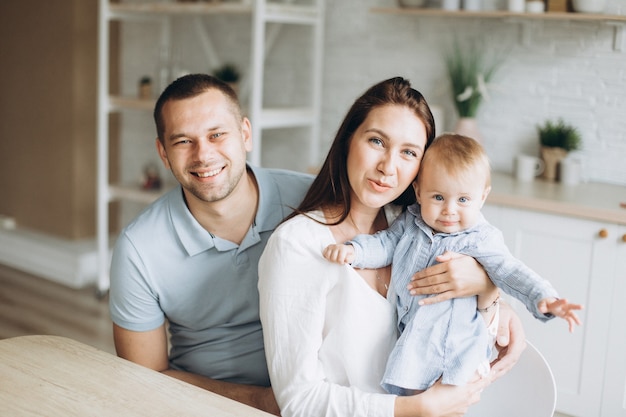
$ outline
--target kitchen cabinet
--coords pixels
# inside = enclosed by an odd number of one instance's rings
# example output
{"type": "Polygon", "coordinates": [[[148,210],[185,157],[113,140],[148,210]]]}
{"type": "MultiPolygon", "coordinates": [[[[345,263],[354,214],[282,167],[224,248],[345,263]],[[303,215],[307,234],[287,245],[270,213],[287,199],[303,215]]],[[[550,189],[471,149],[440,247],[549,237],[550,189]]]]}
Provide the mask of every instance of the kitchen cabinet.
{"type": "Polygon", "coordinates": [[[614,286],[612,290],[612,309],[609,327],[609,334],[606,357],[607,369],[603,390],[602,411],[601,416],[626,417],[626,288],[626,226],[619,227],[615,234],[607,236],[608,240],[616,239],[617,243],[614,286]]]}
{"type": "MultiPolygon", "coordinates": [[[[161,29],[158,36],[137,35],[142,38],[139,45],[152,48],[161,55],[157,75],[155,97],[170,82],[181,73],[186,64],[180,56],[191,40],[200,42],[199,53],[186,54],[195,57],[203,53],[206,57],[202,73],[222,65],[216,45],[229,39],[243,37],[241,19],[250,18],[242,27],[250,32],[249,43],[243,50],[249,47],[249,66],[240,85],[240,94],[244,112],[252,121],[253,148],[248,160],[255,165],[263,165],[262,154],[263,141],[288,129],[302,129],[306,142],[309,169],[313,169],[318,164],[321,97],[322,57],[324,20],[324,0],[295,1],[291,0],[252,0],[197,2],[142,0],[111,1],[100,0],[99,9],[98,162],[97,237],[99,270],[98,275],[98,292],[102,294],[108,290],[109,243],[109,204],[117,200],[145,205],[160,196],[158,192],[141,190],[139,183],[111,183],[109,166],[147,163],[136,153],[111,165],[109,150],[110,129],[109,118],[113,115],[134,115],[142,111],[146,117],[137,123],[142,131],[149,130],[143,137],[154,138],[154,129],[151,115],[155,98],[138,98],[136,90],[122,85],[120,94],[110,87],[110,80],[118,77],[109,73],[110,62],[120,60],[120,70],[136,71],[138,66],[147,66],[137,56],[145,50],[126,53],[127,63],[122,58],[113,56],[110,48],[112,24],[136,25],[154,21],[161,29]],[[288,59],[296,59],[303,64],[296,70],[290,65],[282,65],[269,58],[276,43],[283,46],[290,43],[288,59]],[[209,24],[220,27],[217,35],[212,36],[204,19],[212,19],[209,24]],[[237,20],[241,23],[232,27],[225,23],[237,20]],[[172,42],[174,35],[179,37],[179,43],[172,42]],[[283,28],[289,32],[280,37],[283,28]]],[[[137,82],[143,74],[133,73],[137,82]]],[[[124,138],[120,138],[120,147],[124,147],[124,138]]]]}
{"type": "Polygon", "coordinates": [[[577,417],[613,417],[626,416],[625,400],[626,376],[626,302],[626,226],[604,222],[519,209],[491,204],[485,207],[485,215],[490,222],[501,229],[511,252],[553,284],[562,297],[586,307],[579,314],[583,324],[569,334],[565,321],[557,318],[544,324],[533,318],[517,300],[510,300],[523,322],[528,339],[538,347],[552,367],[558,390],[557,411],[577,417]]]}

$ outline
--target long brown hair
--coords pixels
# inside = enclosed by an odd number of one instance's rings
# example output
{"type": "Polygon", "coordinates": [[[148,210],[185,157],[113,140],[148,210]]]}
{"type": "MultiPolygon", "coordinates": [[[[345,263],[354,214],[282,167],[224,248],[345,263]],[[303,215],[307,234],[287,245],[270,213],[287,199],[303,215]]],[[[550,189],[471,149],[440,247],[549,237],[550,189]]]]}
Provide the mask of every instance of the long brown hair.
{"type": "MultiPolygon", "coordinates": [[[[328,154],[318,174],[300,205],[287,219],[310,211],[333,206],[341,206],[341,215],[335,224],[341,223],[347,216],[350,210],[351,203],[350,196],[350,187],[347,171],[347,160],[349,147],[354,133],[365,120],[371,111],[375,108],[387,105],[399,105],[409,107],[425,125],[427,139],[425,149],[433,141],[435,133],[435,125],[433,116],[425,99],[420,92],[412,88],[409,81],[401,77],[395,77],[375,84],[371,87],[353,103],[337,132],[328,154]]],[[[415,195],[411,185],[393,203],[404,206],[415,203],[415,195]]]]}

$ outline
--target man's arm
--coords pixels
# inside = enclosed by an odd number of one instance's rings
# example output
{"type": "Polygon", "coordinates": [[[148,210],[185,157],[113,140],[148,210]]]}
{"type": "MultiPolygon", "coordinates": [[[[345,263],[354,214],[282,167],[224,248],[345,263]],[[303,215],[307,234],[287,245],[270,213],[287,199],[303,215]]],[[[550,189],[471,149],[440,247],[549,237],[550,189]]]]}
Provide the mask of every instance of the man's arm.
{"type": "Polygon", "coordinates": [[[188,372],[176,370],[169,368],[168,351],[168,342],[165,324],[156,329],[143,332],[130,331],[114,324],[113,329],[115,347],[118,356],[143,366],[240,402],[276,415],[281,414],[271,388],[251,385],[238,384],[216,380],[188,372]]]}

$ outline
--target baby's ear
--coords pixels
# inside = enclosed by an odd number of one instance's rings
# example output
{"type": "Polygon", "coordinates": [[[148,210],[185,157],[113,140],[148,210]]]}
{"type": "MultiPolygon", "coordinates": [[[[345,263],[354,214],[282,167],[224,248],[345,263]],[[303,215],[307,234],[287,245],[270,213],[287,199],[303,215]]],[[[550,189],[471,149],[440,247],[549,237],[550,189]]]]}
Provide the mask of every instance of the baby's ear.
{"type": "Polygon", "coordinates": [[[421,204],[420,200],[419,191],[419,187],[417,179],[412,182],[413,187],[417,202],[420,204],[421,204]]]}
{"type": "Polygon", "coordinates": [[[481,206],[482,208],[482,206],[485,202],[492,188],[490,187],[492,186],[488,186],[484,189],[482,197],[481,206]]]}

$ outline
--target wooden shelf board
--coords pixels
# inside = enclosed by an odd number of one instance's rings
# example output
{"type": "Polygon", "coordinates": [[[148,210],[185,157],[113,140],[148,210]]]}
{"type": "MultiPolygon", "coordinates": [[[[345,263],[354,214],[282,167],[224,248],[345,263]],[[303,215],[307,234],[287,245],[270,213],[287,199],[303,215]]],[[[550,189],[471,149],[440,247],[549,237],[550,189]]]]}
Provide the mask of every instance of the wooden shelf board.
{"type": "Polygon", "coordinates": [[[411,15],[412,16],[466,18],[517,18],[547,20],[566,20],[589,21],[626,22],[626,16],[619,15],[597,14],[566,12],[525,13],[517,13],[499,10],[487,11],[466,11],[462,10],[456,11],[450,11],[439,9],[417,8],[406,8],[393,7],[389,8],[373,8],[369,10],[374,13],[395,14],[411,15]]]}

